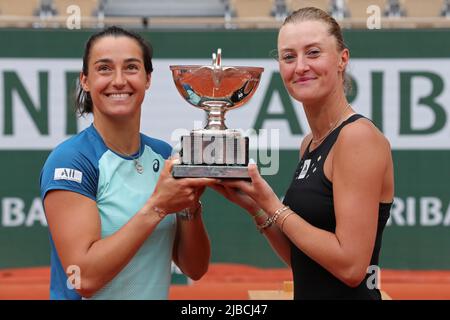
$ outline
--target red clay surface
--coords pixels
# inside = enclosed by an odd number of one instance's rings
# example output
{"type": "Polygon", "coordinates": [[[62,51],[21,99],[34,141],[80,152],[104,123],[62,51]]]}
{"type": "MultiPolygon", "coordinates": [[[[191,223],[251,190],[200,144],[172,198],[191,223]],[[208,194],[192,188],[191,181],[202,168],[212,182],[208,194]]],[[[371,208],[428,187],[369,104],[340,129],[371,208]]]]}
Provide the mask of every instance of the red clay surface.
{"type": "MultiPolygon", "coordinates": [[[[169,299],[176,300],[184,299],[191,300],[248,300],[248,290],[282,290],[284,281],[291,281],[292,277],[289,269],[263,269],[245,265],[229,264],[216,264],[211,265],[207,274],[200,280],[188,285],[173,285],[170,290],[169,299]]],[[[450,299],[450,271],[425,271],[391,270],[383,269],[381,275],[381,289],[389,294],[394,300],[439,299],[450,299]]],[[[50,271],[48,267],[33,268],[0,270],[0,299],[8,299],[12,300],[19,299],[24,300],[33,299],[40,300],[49,298],[49,285],[50,271]]]]}

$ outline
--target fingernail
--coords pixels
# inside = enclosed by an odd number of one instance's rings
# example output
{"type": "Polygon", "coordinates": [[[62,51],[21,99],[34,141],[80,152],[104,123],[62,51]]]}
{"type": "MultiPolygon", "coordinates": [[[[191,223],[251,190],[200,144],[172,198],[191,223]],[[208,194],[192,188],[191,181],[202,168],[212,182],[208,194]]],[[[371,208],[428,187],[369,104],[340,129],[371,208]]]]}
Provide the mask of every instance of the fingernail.
{"type": "Polygon", "coordinates": [[[255,160],[252,158],[249,159],[249,164],[256,164],[255,160]]]}

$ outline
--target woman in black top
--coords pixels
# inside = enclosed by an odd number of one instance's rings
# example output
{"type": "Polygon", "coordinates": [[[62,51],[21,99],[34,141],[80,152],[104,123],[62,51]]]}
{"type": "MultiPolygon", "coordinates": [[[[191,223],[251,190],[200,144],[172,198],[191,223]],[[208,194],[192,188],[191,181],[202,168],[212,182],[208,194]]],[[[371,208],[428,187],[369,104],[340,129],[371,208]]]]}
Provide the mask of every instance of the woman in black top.
{"type": "Polygon", "coordinates": [[[300,150],[300,160],[291,184],[282,203],[259,173],[255,164],[249,165],[249,172],[252,181],[225,181],[215,189],[244,208],[255,218],[258,228],[267,238],[280,257],[292,267],[294,282],[294,299],[381,299],[378,283],[378,262],[382,233],[388,218],[394,191],[393,168],[390,145],[381,132],[367,119],[355,113],[346,100],[345,91],[346,79],[345,72],[349,59],[349,51],[345,46],[339,25],[331,16],[318,8],[302,8],[287,17],[279,32],[278,41],[279,69],[285,85],[291,96],[302,104],[312,132],[303,139],[300,150]]]}

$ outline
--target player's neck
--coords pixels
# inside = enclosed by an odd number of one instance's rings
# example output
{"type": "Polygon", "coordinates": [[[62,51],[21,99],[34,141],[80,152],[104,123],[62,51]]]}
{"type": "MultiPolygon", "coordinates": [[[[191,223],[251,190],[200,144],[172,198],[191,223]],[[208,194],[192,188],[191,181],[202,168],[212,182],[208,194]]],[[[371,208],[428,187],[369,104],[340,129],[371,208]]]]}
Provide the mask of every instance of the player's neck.
{"type": "Polygon", "coordinates": [[[116,122],[104,121],[94,118],[94,126],[108,147],[118,148],[120,152],[130,153],[134,153],[139,147],[140,143],[140,139],[139,124],[137,125],[130,124],[129,122],[116,122]]]}

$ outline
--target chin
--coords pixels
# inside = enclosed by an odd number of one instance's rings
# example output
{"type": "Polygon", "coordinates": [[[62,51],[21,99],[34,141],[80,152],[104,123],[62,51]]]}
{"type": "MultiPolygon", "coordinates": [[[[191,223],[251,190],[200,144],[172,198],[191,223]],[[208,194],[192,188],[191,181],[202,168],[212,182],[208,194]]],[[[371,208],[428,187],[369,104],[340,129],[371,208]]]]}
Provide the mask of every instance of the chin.
{"type": "Polygon", "coordinates": [[[318,97],[316,93],[307,94],[305,93],[301,93],[303,94],[298,94],[292,95],[293,98],[298,101],[302,103],[308,102],[314,100],[316,100],[318,97]]]}
{"type": "Polygon", "coordinates": [[[109,117],[123,119],[135,116],[137,112],[138,112],[136,107],[123,106],[119,106],[115,108],[110,108],[106,113],[109,117]]]}
{"type": "Polygon", "coordinates": [[[292,88],[291,86],[288,91],[291,96],[292,97],[297,100],[300,101],[301,101],[306,98],[306,99],[310,99],[312,97],[317,96],[317,90],[312,88],[304,87],[298,87],[292,88]]]}
{"type": "Polygon", "coordinates": [[[305,88],[302,90],[295,90],[291,95],[294,99],[302,103],[306,103],[315,101],[323,99],[326,95],[320,88],[305,88]]]}

